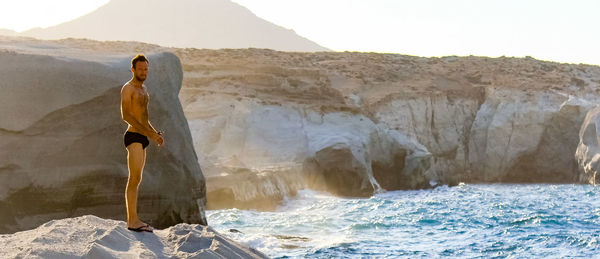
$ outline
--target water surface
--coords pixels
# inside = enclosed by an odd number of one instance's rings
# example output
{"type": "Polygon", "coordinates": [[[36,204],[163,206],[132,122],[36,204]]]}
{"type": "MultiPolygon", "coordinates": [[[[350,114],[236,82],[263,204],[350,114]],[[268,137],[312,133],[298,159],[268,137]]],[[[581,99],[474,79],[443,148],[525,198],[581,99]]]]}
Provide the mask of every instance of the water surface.
{"type": "Polygon", "coordinates": [[[288,199],[275,212],[261,212],[232,209],[226,210],[207,211],[209,225],[232,239],[254,247],[273,258],[325,258],[388,257],[404,258],[457,257],[505,257],[600,258],[600,187],[589,185],[552,185],[548,184],[508,185],[480,185],[462,184],[455,187],[441,187],[429,190],[385,192],[366,199],[334,197],[328,194],[306,190],[299,192],[298,196],[288,199]]]}

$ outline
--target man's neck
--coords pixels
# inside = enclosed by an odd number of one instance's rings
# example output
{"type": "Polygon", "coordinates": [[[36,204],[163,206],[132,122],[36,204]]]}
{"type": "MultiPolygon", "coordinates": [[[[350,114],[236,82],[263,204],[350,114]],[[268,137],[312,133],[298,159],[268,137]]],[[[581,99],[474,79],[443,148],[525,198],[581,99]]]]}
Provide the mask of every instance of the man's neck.
{"type": "Polygon", "coordinates": [[[143,82],[138,81],[135,77],[130,80],[130,81],[133,86],[137,88],[142,88],[143,86],[143,82]]]}

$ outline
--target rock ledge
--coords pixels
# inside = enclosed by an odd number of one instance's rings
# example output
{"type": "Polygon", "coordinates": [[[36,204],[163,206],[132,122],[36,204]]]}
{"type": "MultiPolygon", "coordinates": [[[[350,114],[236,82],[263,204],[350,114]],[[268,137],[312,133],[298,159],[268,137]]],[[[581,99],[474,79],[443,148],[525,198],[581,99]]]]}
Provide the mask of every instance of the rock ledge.
{"type": "Polygon", "coordinates": [[[152,233],[144,232],[135,232],[127,230],[125,222],[101,218],[89,215],[79,217],[50,221],[33,230],[23,231],[8,235],[0,235],[0,258],[267,258],[265,255],[252,248],[243,246],[222,236],[210,227],[196,224],[181,224],[161,230],[156,230],[152,233]]]}

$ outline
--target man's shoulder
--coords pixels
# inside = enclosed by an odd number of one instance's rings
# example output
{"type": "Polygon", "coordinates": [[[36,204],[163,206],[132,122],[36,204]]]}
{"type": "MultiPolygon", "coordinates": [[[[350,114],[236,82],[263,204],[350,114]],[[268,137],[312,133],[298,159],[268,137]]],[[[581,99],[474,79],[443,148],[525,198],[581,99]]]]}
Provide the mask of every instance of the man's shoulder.
{"type": "Polygon", "coordinates": [[[127,88],[132,87],[131,81],[127,81],[122,87],[123,88],[127,88]]]}
{"type": "MultiPolygon", "coordinates": [[[[122,89],[127,89],[138,90],[139,88],[134,85],[131,81],[129,81],[125,83],[122,87],[122,89]]],[[[146,85],[144,84],[143,83],[141,88],[145,90],[146,89],[147,89],[146,85]]]]}
{"type": "Polygon", "coordinates": [[[128,82],[124,84],[121,89],[121,93],[124,94],[129,94],[133,91],[135,90],[133,86],[130,82],[128,82]]]}

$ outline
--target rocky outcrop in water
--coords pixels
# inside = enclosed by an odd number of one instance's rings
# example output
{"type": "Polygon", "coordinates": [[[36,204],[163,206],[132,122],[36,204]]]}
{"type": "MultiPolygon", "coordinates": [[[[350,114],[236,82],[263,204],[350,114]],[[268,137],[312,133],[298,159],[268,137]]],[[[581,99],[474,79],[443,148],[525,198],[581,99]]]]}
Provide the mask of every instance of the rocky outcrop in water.
{"type": "MultiPolygon", "coordinates": [[[[2,114],[0,118],[0,233],[8,233],[33,228],[52,219],[92,214],[106,218],[125,220],[124,192],[128,175],[126,153],[122,137],[127,125],[120,119],[120,88],[131,76],[129,69],[132,52],[127,54],[70,47],[60,43],[10,39],[0,42],[0,107],[2,114]]],[[[205,183],[192,142],[191,135],[178,98],[182,77],[181,63],[175,55],[162,52],[150,53],[151,69],[147,83],[150,94],[150,119],[154,126],[166,132],[166,146],[160,149],[152,144],[147,150],[147,160],[139,195],[139,212],[142,219],[160,228],[183,222],[206,224],[204,213],[205,199],[205,183]]]]}

